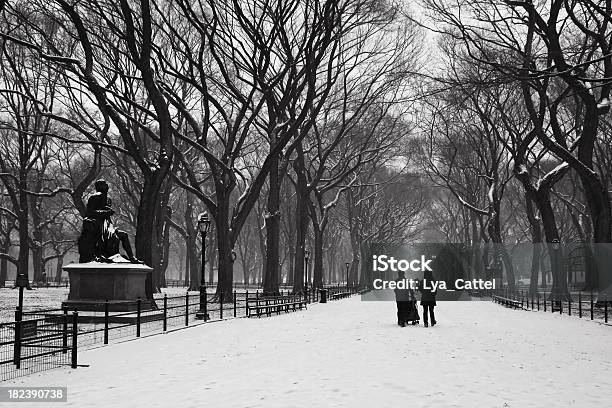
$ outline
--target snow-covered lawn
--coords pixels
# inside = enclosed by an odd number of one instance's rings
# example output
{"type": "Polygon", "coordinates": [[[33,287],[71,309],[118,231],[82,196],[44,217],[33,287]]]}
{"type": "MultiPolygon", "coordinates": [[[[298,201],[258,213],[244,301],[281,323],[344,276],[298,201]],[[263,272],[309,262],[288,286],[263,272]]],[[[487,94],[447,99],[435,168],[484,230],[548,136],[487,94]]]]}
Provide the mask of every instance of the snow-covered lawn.
{"type": "MultiPolygon", "coordinates": [[[[24,290],[24,310],[43,309],[53,309],[61,307],[61,302],[67,298],[69,289],[62,287],[42,287],[31,290],[24,290]]],[[[10,287],[0,288],[0,322],[5,322],[14,321],[15,309],[18,305],[19,290],[10,287]]]]}
{"type": "Polygon", "coordinates": [[[354,297],[346,300],[309,306],[309,310],[268,318],[239,319],[215,323],[86,351],[79,354],[79,363],[91,366],[76,369],[62,368],[2,383],[1,386],[68,386],[68,403],[51,404],[55,407],[215,407],[513,407],[609,407],[612,387],[612,327],[555,314],[510,310],[489,302],[441,302],[436,309],[439,324],[433,328],[396,326],[394,302],[363,302],[354,297]]]}

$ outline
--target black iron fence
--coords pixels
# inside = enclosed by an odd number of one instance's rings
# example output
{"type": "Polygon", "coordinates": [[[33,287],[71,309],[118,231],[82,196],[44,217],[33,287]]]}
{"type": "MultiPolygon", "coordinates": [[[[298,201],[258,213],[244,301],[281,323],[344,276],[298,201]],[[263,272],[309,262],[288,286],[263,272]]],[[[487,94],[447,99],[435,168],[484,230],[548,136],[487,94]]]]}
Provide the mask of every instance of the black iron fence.
{"type": "MultiPolygon", "coordinates": [[[[46,287],[56,288],[55,287],[69,288],[69,279],[63,279],[60,281],[51,280],[43,281],[31,281],[29,286],[37,288],[46,287]]],[[[233,287],[236,290],[261,290],[264,284],[256,282],[247,284],[238,282],[234,282],[233,287]]],[[[185,288],[189,286],[185,284],[185,280],[170,279],[166,279],[164,287],[171,288],[185,288]]],[[[279,285],[279,289],[283,291],[293,291],[293,285],[285,284],[279,285]]],[[[5,283],[5,287],[15,287],[15,280],[7,280],[5,283]]],[[[333,285],[325,285],[326,288],[333,287],[346,287],[339,284],[333,285]]],[[[217,282],[207,283],[207,287],[213,287],[217,285],[217,282]]]]}
{"type": "Polygon", "coordinates": [[[499,289],[494,291],[491,296],[493,301],[512,307],[526,310],[547,312],[563,314],[576,317],[602,321],[608,323],[612,299],[607,299],[606,295],[601,296],[595,292],[576,291],[572,291],[562,297],[550,292],[531,292],[524,290],[519,290],[499,289]]]}
{"type": "MultiPolygon", "coordinates": [[[[249,315],[249,301],[254,298],[264,298],[260,291],[235,291],[229,296],[217,295],[210,293],[203,294],[193,292],[178,296],[164,296],[155,300],[155,307],[145,308],[150,302],[140,300],[125,302],[101,302],[90,306],[93,311],[83,311],[79,312],[67,309],[56,309],[21,311],[17,308],[14,322],[0,323],[0,381],[7,380],[60,366],[69,365],[76,369],[79,350],[132,337],[139,337],[165,332],[192,325],[196,325],[211,321],[245,317],[249,315]],[[123,312],[111,311],[118,306],[130,310],[123,312]]],[[[289,291],[283,291],[275,298],[294,302],[297,297],[307,303],[318,302],[320,298],[320,289],[312,289],[298,294],[293,294],[289,291]]],[[[357,293],[357,287],[327,287],[329,293],[357,293]]],[[[286,308],[287,312],[297,308],[286,308]]]]}
{"type": "MultiPolygon", "coordinates": [[[[30,281],[30,287],[37,288],[45,287],[54,288],[60,287],[61,288],[69,288],[69,279],[63,279],[60,281],[51,280],[43,281],[30,281]]],[[[11,288],[16,286],[16,280],[6,280],[4,283],[4,287],[11,288]]]]}
{"type": "Polygon", "coordinates": [[[68,314],[67,310],[53,318],[22,316],[17,309],[15,322],[0,323],[0,380],[6,380],[63,365],[70,365],[76,369],[77,363],[77,347],[78,313],[68,314]]]}

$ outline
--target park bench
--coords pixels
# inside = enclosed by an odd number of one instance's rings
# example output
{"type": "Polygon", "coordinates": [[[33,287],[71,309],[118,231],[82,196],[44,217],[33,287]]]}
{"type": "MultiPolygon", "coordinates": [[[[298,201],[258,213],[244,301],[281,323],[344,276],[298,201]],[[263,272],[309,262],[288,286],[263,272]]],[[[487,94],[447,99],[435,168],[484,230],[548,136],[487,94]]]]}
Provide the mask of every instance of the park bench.
{"type": "Polygon", "coordinates": [[[499,303],[507,307],[520,308],[523,306],[521,301],[497,295],[493,295],[492,298],[496,303],[499,303]]]}
{"type": "Polygon", "coordinates": [[[307,307],[307,300],[300,295],[287,295],[283,296],[266,296],[264,297],[260,296],[247,298],[247,304],[246,308],[248,317],[254,316],[261,317],[262,315],[271,316],[272,313],[280,314],[282,311],[286,312],[300,310],[307,307]]]}
{"type": "Polygon", "coordinates": [[[329,295],[329,299],[332,300],[336,300],[352,296],[350,292],[335,292],[337,293],[332,293],[329,295]]]}

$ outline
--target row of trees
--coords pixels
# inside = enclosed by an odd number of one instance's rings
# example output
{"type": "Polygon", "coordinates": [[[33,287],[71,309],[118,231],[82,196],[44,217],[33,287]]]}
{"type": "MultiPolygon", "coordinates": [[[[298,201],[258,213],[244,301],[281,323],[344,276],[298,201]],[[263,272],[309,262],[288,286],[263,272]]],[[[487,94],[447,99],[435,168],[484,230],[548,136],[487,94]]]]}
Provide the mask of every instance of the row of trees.
{"type": "Polygon", "coordinates": [[[31,256],[36,280],[51,257],[60,259],[73,248],[87,196],[96,177],[109,178],[119,221],[135,233],[136,256],[155,268],[147,288],[149,296],[163,284],[176,236],[185,243],[178,247],[193,288],[199,284],[196,214],[207,209],[214,222],[210,268],[217,267],[217,291],[230,295],[234,277],[234,261],[240,257],[245,280],[255,261],[258,241],[265,292],[278,294],[280,255],[290,253],[294,291],[302,290],[306,240],[312,240],[315,286],[323,285],[324,248],[353,253],[352,281],[356,280],[359,241],[386,229],[400,236],[419,211],[414,211],[395,220],[364,218],[381,201],[391,215],[408,204],[390,189],[402,172],[388,169],[390,161],[404,163],[401,140],[412,130],[405,114],[412,104],[409,86],[418,60],[419,33],[398,4],[360,0],[328,1],[122,1],[2,1],[0,25],[1,66],[0,112],[2,155],[0,170],[2,185],[0,256],[5,274],[7,261],[23,271],[29,270],[31,256]],[[335,240],[349,234],[351,245],[344,248],[335,240]]]}
{"type": "MultiPolygon", "coordinates": [[[[494,243],[545,242],[553,277],[553,296],[568,295],[566,268],[562,243],[583,242],[587,276],[586,289],[610,284],[604,261],[611,255],[606,244],[612,241],[612,220],[610,212],[610,90],[612,77],[611,30],[611,4],[603,1],[553,1],[549,2],[494,0],[454,3],[435,0],[426,0],[423,4],[437,32],[441,51],[445,58],[444,73],[426,90],[434,95],[423,108],[422,137],[426,144],[425,167],[435,183],[445,189],[442,200],[452,197],[453,209],[461,214],[450,230],[451,240],[494,243]]],[[[532,257],[531,290],[536,290],[542,254],[537,245],[532,257]]],[[[496,256],[504,265],[509,285],[514,283],[512,263],[502,245],[496,256]]]]}
{"type": "Polygon", "coordinates": [[[101,1],[81,2],[3,1],[0,34],[2,80],[0,103],[1,161],[0,269],[6,272],[6,261],[26,271],[32,255],[35,278],[43,265],[72,251],[86,197],[96,176],[110,178],[121,224],[135,233],[136,255],[154,267],[149,294],[164,284],[165,270],[176,266],[193,289],[200,283],[196,215],[206,209],[215,221],[207,249],[209,282],[217,270],[218,292],[230,293],[235,265],[240,264],[243,281],[262,280],[266,293],[277,293],[280,280],[291,283],[296,292],[304,288],[304,251],[310,247],[314,286],[342,277],[344,261],[351,261],[348,283],[359,283],[359,247],[365,241],[439,240],[472,244],[476,275],[482,266],[503,267],[509,286],[526,271],[517,269],[507,248],[517,243],[534,242],[530,271],[532,291],[550,268],[555,296],[568,295],[565,243],[580,242],[587,274],[585,288],[605,285],[606,249],[612,238],[609,191],[612,181],[610,90],[612,64],[609,2],[568,0],[547,2],[492,0],[472,2],[422,1],[422,18],[413,18],[401,4],[365,0],[220,2],[212,0],[101,1]],[[426,52],[421,48],[424,40],[422,25],[439,41],[426,52]]]}

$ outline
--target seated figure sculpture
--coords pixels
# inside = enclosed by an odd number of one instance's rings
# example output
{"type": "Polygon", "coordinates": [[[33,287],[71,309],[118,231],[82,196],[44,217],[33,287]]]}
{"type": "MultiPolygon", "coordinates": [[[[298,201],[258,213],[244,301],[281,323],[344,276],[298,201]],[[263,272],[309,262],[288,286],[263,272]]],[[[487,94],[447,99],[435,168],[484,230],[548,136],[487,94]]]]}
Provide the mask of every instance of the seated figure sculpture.
{"type": "Polygon", "coordinates": [[[113,263],[114,262],[121,262],[123,259],[120,254],[119,249],[120,242],[127,255],[128,259],[131,263],[143,263],[134,257],[127,233],[114,227],[112,223],[111,217],[114,213],[111,207],[111,200],[108,196],[108,185],[104,179],[100,179],[95,182],[95,186],[96,192],[88,200],[81,234],[78,240],[79,257],[79,262],[83,263],[93,261],[113,263]]]}

